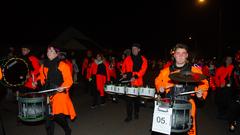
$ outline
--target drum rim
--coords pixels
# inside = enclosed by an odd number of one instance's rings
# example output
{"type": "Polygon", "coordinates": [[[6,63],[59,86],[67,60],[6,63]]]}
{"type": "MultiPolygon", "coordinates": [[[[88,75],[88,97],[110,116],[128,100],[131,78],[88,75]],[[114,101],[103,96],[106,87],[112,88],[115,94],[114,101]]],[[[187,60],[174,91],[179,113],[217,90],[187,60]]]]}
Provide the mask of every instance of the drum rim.
{"type": "Polygon", "coordinates": [[[9,59],[6,61],[7,62],[3,64],[2,69],[2,81],[4,81],[6,85],[12,87],[16,87],[24,85],[24,84],[27,80],[27,79],[26,77],[24,81],[23,79],[23,82],[15,84],[12,84],[7,81],[5,74],[5,70],[4,69],[9,62],[9,61],[14,60],[14,59],[19,60],[23,62],[24,62],[25,66],[26,64],[27,69],[27,73],[29,73],[29,66],[25,60],[21,58],[13,57],[9,59]]]}
{"type": "Polygon", "coordinates": [[[138,95],[129,94],[125,94],[129,97],[137,97],[138,95]]]}
{"type": "Polygon", "coordinates": [[[150,96],[142,95],[138,95],[142,98],[149,99],[153,99],[154,97],[155,96],[150,96]]]}

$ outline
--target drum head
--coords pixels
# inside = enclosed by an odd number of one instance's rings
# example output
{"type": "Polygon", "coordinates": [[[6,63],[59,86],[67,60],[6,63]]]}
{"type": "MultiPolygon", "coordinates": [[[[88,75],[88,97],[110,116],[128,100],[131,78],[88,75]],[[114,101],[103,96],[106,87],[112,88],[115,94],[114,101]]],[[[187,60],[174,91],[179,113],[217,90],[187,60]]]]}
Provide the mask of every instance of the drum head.
{"type": "Polygon", "coordinates": [[[19,86],[23,85],[27,78],[27,75],[29,71],[28,66],[28,65],[23,59],[17,58],[10,58],[12,59],[8,59],[3,65],[2,69],[3,75],[3,79],[4,83],[8,86],[19,86]]]}

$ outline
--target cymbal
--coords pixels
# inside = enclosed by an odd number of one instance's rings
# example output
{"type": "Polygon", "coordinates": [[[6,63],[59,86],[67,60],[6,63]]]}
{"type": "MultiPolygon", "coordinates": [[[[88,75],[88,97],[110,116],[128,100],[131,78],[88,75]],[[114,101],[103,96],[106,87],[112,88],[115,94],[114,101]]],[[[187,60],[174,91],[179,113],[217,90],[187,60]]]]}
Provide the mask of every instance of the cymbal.
{"type": "Polygon", "coordinates": [[[204,75],[199,73],[195,73],[188,71],[180,71],[182,72],[173,73],[169,75],[170,79],[175,80],[173,81],[184,82],[200,82],[202,80],[208,78],[204,75]]]}

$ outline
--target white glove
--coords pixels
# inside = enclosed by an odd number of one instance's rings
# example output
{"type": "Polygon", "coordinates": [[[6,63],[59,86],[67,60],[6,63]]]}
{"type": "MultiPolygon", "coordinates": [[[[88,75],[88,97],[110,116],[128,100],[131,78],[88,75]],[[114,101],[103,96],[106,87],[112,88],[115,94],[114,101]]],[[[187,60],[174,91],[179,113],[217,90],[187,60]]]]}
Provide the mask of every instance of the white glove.
{"type": "Polygon", "coordinates": [[[62,91],[67,90],[63,87],[60,87],[56,90],[59,92],[64,92],[62,91]]]}
{"type": "Polygon", "coordinates": [[[164,87],[160,87],[159,91],[161,92],[159,93],[163,93],[165,91],[164,87]]]}

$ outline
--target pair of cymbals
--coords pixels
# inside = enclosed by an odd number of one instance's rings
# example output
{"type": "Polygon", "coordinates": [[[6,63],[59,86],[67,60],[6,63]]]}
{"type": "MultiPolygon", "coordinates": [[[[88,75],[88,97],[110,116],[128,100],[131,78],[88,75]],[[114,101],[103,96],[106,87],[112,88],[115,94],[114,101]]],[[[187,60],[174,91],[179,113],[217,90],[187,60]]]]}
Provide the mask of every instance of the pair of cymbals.
{"type": "Polygon", "coordinates": [[[184,82],[200,82],[200,81],[205,79],[208,78],[204,75],[199,73],[195,73],[190,71],[180,71],[182,72],[173,73],[169,75],[169,78],[173,80],[173,81],[184,82]]]}

